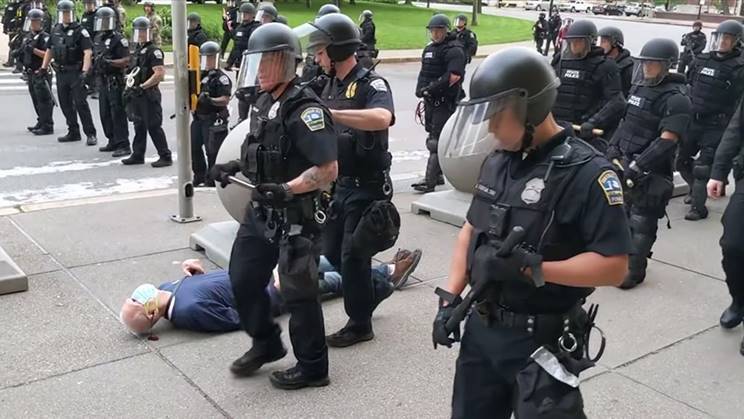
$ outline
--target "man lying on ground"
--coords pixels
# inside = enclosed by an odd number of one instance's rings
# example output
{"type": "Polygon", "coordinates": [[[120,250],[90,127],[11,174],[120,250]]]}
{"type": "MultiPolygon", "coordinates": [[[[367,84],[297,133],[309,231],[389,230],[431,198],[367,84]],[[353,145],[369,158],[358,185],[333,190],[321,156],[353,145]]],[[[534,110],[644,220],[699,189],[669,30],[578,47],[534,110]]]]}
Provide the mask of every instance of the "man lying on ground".
{"type": "MultiPolygon", "coordinates": [[[[137,287],[130,297],[125,300],[120,312],[120,320],[134,333],[147,334],[162,317],[168,319],[175,328],[203,332],[227,332],[240,329],[240,319],[235,307],[235,303],[228,272],[222,269],[206,272],[199,259],[188,259],[181,264],[186,277],[176,281],[163,283],[157,288],[151,284],[143,284],[137,287]]],[[[402,249],[397,252],[392,261],[378,265],[372,269],[376,305],[391,295],[394,289],[398,289],[404,285],[419,263],[422,253],[419,249],[412,251],[402,249]]],[[[322,298],[340,297],[342,288],[342,277],[325,257],[321,256],[319,264],[319,291],[322,298]]],[[[284,312],[280,281],[275,270],[274,279],[267,287],[266,291],[270,297],[272,312],[277,316],[284,312]]]]}

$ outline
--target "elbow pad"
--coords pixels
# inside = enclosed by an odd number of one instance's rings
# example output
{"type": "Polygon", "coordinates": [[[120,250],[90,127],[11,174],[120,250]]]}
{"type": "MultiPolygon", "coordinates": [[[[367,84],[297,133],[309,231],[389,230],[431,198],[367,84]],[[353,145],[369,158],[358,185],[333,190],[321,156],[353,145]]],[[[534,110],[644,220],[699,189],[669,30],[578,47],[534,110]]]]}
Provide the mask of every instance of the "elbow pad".
{"type": "Polygon", "coordinates": [[[677,145],[677,141],[663,139],[659,137],[652,142],[635,160],[638,167],[645,171],[650,167],[663,160],[668,159],[672,156],[677,145]]]}

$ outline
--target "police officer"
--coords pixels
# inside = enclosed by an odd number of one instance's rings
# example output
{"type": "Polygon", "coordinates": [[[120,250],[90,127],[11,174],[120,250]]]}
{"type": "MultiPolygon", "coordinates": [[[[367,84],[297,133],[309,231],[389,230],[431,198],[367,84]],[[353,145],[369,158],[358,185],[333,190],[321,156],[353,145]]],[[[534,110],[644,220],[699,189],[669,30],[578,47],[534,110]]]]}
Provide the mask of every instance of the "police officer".
{"type": "Polygon", "coordinates": [[[32,102],[37,115],[37,121],[35,125],[26,128],[35,135],[47,135],[53,133],[53,101],[51,87],[51,74],[36,74],[41,66],[50,34],[42,30],[44,14],[40,9],[32,9],[27,13],[25,26],[28,33],[28,38],[24,43],[22,62],[24,66],[24,72],[29,77],[27,81],[32,102]]]}
{"type": "Polygon", "coordinates": [[[3,16],[3,32],[8,35],[9,44],[8,42],[9,53],[8,60],[2,64],[5,67],[14,67],[16,62],[14,55],[14,51],[18,48],[21,39],[19,38],[24,21],[20,20],[20,13],[22,6],[19,0],[10,0],[6,5],[3,16]]]}
{"type": "Polygon", "coordinates": [[[657,38],[646,43],[637,58],[638,62],[623,119],[613,137],[607,155],[616,165],[625,179],[625,201],[633,243],[633,250],[629,258],[629,273],[620,287],[629,290],[644,281],[646,274],[647,259],[655,242],[658,220],[665,215],[665,209],[674,189],[672,164],[677,143],[686,133],[690,118],[691,101],[685,94],[685,75],[671,72],[680,51],[672,40],[657,38]]]}
{"type": "Polygon", "coordinates": [[[273,4],[269,3],[262,3],[258,8],[256,16],[256,20],[262,24],[275,22],[278,16],[278,10],[273,4]]]}
{"type": "Polygon", "coordinates": [[[438,158],[438,146],[439,136],[444,125],[455,110],[456,102],[463,96],[462,87],[462,79],[465,69],[465,60],[464,48],[454,35],[449,33],[450,23],[448,16],[441,14],[435,14],[429,21],[427,27],[432,42],[425,47],[422,54],[422,66],[417,81],[416,96],[424,99],[425,113],[425,128],[428,134],[426,141],[426,146],[429,152],[425,178],[418,182],[411,185],[417,191],[426,193],[434,191],[436,185],[442,185],[444,182],[438,158]]]}
{"type": "Polygon", "coordinates": [[[367,50],[373,52],[375,59],[376,57],[376,28],[373,19],[373,12],[369,10],[363,10],[359,18],[360,22],[361,38],[361,42],[365,45],[367,50]]]}
{"type": "Polygon", "coordinates": [[[222,18],[223,22],[222,21],[223,36],[220,47],[221,47],[221,60],[231,40],[234,40],[234,34],[236,28],[240,22],[238,19],[239,12],[239,8],[235,0],[227,0],[222,18]]]}
{"type": "Polygon", "coordinates": [[[373,285],[370,274],[371,257],[377,252],[354,247],[352,238],[364,213],[375,201],[392,199],[392,189],[389,173],[391,158],[388,148],[388,129],[394,122],[393,98],[387,81],[358,63],[355,54],[360,42],[358,29],[350,18],[340,12],[319,17],[313,25],[317,30],[310,34],[308,49],[313,53],[316,61],[331,78],[324,88],[321,98],[329,108],[338,132],[338,174],[332,199],[334,203],[330,220],[324,231],[324,254],[346,279],[343,286],[344,304],[349,320],[342,329],[326,338],[330,347],[345,347],[374,338],[371,319],[373,308],[373,285]]]}
{"type": "Polygon", "coordinates": [[[557,8],[554,7],[551,12],[550,17],[548,21],[549,25],[549,33],[548,37],[549,41],[548,45],[546,47],[545,54],[547,55],[549,49],[552,44],[554,49],[554,53],[559,51],[558,36],[563,23],[562,19],[557,8]]]}
{"type": "MultiPolygon", "coordinates": [[[[466,221],[458,236],[445,289],[436,290],[441,298],[433,326],[434,344],[449,346],[459,339],[459,324],[453,338],[445,325],[461,300],[459,295],[468,283],[483,290],[475,300],[477,307],[467,319],[456,366],[452,405],[452,418],[510,418],[515,401],[542,395],[515,394],[516,375],[537,348],[544,344],[554,351],[561,341],[565,352],[570,352],[570,337],[585,334],[579,324],[586,321],[586,314],[581,306],[594,287],[618,285],[625,274],[630,244],[623,208],[622,188],[618,177],[605,157],[573,135],[572,130],[557,123],[550,111],[557,94],[558,79],[540,54],[526,48],[510,48],[491,55],[475,70],[470,86],[471,101],[461,104],[455,117],[455,132],[460,144],[479,141],[486,129],[492,134],[496,151],[488,155],[482,166],[466,221]],[[511,239],[522,245],[515,247],[504,242],[516,226],[524,229],[524,237],[511,239]],[[546,283],[537,288],[540,278],[546,283]]],[[[546,417],[585,417],[571,414],[552,415],[550,399],[540,407],[546,417]]],[[[582,341],[578,343],[574,356],[582,351],[582,341]]]]}
{"type": "Polygon", "coordinates": [[[692,206],[685,216],[686,220],[694,221],[706,218],[708,214],[706,204],[706,187],[710,174],[714,156],[722,135],[732,116],[736,104],[744,91],[744,56],[742,52],[742,41],[744,37],[744,29],[738,21],[728,20],[721,23],[713,34],[709,51],[701,54],[694,59],[687,73],[692,103],[693,120],[690,125],[689,135],[682,139],[675,166],[690,187],[689,199],[685,201],[692,206]],[[692,158],[699,152],[698,158],[692,158]]]}
{"type": "MultiPolygon", "coordinates": [[[[300,79],[304,83],[309,83],[308,87],[313,90],[313,91],[320,96],[328,80],[327,76],[323,71],[321,67],[316,61],[312,50],[308,50],[305,59],[300,79]]],[[[340,13],[340,9],[333,4],[325,4],[319,8],[315,20],[328,14],[340,13]]]]}
{"type": "Polygon", "coordinates": [[[119,4],[119,0],[105,0],[101,2],[100,7],[108,7],[116,12],[115,16],[116,20],[115,26],[115,30],[123,34],[122,29],[123,25],[126,21],[126,10],[119,4]]]}
{"type": "Polygon", "coordinates": [[[469,65],[477,51],[478,43],[477,38],[474,32],[467,28],[467,17],[462,14],[456,17],[455,22],[455,29],[454,33],[457,39],[464,47],[466,61],[469,65]]]}
{"type": "Polygon", "coordinates": [[[195,13],[191,13],[187,16],[188,26],[187,34],[189,39],[187,39],[188,45],[194,45],[199,47],[208,40],[208,38],[201,25],[201,18],[199,14],[195,13]]]}
{"type": "MultiPolygon", "coordinates": [[[[725,273],[727,286],[732,299],[731,304],[725,309],[720,318],[720,325],[726,329],[732,329],[739,325],[744,317],[744,221],[744,182],[744,142],[744,114],[742,110],[744,102],[739,101],[732,119],[722,137],[721,142],[716,152],[710,179],[707,185],[707,191],[709,196],[714,199],[720,198],[725,188],[725,183],[732,168],[734,177],[736,181],[736,190],[730,198],[721,220],[723,227],[723,234],[720,240],[720,244],[722,252],[722,266],[725,273]]],[[[740,347],[740,353],[744,356],[744,339],[740,347]]]]}
{"type": "Polygon", "coordinates": [[[92,69],[92,43],[89,32],[74,20],[74,3],[69,0],[60,0],[57,6],[59,23],[55,26],[51,34],[40,71],[42,75],[48,72],[48,67],[53,58],[56,75],[58,99],[68,125],[68,134],[58,138],[59,142],[81,141],[81,136],[77,118],[79,114],[87,139],[86,144],[92,146],[97,144],[96,131],[86,96],[85,80],[92,69]]]}
{"type": "Polygon", "coordinates": [[[243,53],[246,49],[251,35],[261,24],[255,20],[256,10],[253,4],[248,2],[241,4],[239,9],[239,13],[236,20],[237,24],[234,29],[233,36],[234,42],[234,46],[228,58],[225,69],[229,71],[235,66],[239,66],[242,59],[243,53]]]}
{"type": "Polygon", "coordinates": [[[606,57],[603,49],[595,45],[598,33],[595,24],[587,20],[578,20],[569,27],[564,37],[566,42],[560,55],[554,59],[553,66],[561,82],[552,112],[557,119],[581,126],[579,136],[601,149],[605,148],[602,143],[594,141],[593,129],[597,128],[604,130],[606,135],[617,126],[624,104],[620,75],[616,61],[606,57]]]}
{"type": "Polygon", "coordinates": [[[693,24],[693,31],[684,35],[680,43],[684,48],[681,54],[680,54],[677,72],[681,74],[686,74],[687,67],[691,64],[694,58],[698,55],[702,53],[707,43],[706,35],[702,31],[702,22],[696,20],[693,24]]]}
{"type": "Polygon", "coordinates": [[[84,10],[81,16],[80,21],[80,25],[85,29],[91,34],[95,32],[94,28],[95,22],[95,17],[98,5],[97,4],[97,0],[83,0],[84,10]]]}
{"type": "Polygon", "coordinates": [[[25,28],[26,17],[28,12],[33,9],[37,9],[42,11],[44,15],[44,19],[42,21],[42,30],[48,33],[51,31],[51,16],[42,0],[29,0],[18,9],[17,14],[17,20],[20,26],[16,39],[16,43],[17,49],[13,51],[18,59],[15,60],[15,69],[11,72],[16,73],[21,73],[23,70],[23,49],[22,49],[24,42],[28,37],[29,32],[25,28]]]}
{"type": "Polygon", "coordinates": [[[244,84],[258,84],[262,93],[251,115],[251,132],[242,145],[241,160],[215,165],[210,174],[225,187],[227,177],[241,171],[256,187],[252,194],[252,200],[233,244],[229,270],[237,308],[244,329],[254,339],[252,348],[232,364],[231,371],[236,375],[250,375],[266,363],[277,361],[287,354],[280,337],[281,329],[272,319],[269,297],[265,290],[277,261],[279,275],[282,279],[281,291],[290,314],[289,331],[297,365],[286,370],[271,372],[270,379],[273,386],[286,389],[328,385],[328,359],[322,310],[318,299],[317,262],[319,255],[319,236],[322,218],[319,200],[319,191],[337,177],[336,136],[329,112],[312,92],[299,86],[296,76],[296,68],[302,57],[299,40],[288,26],[278,23],[267,23],[258,28],[251,37],[243,64],[244,84]]]}
{"type": "Polygon", "coordinates": [[[102,127],[108,142],[106,146],[98,149],[103,152],[113,152],[112,157],[122,157],[130,154],[129,133],[123,97],[125,88],[124,73],[130,62],[129,40],[115,29],[116,25],[116,12],[108,7],[102,7],[97,10],[95,19],[94,56],[94,72],[99,94],[99,110],[102,127]]]}
{"type": "Polygon", "coordinates": [[[160,158],[151,164],[154,168],[172,166],[172,157],[162,125],[162,116],[161,93],[158,86],[165,76],[163,52],[151,43],[149,21],[145,16],[140,16],[133,21],[133,41],[136,45],[130,64],[127,77],[127,88],[125,92],[128,104],[130,117],[134,124],[135,134],[132,144],[133,151],[130,157],[122,160],[123,165],[133,165],[144,164],[148,132],[160,158]]]}
{"type": "Polygon", "coordinates": [[[599,39],[599,46],[604,50],[605,56],[615,61],[619,70],[621,81],[623,96],[627,98],[631,85],[633,74],[633,61],[631,57],[630,51],[624,48],[624,36],[621,30],[615,27],[605,27],[598,31],[599,39]]]}
{"type": "Polygon", "coordinates": [[[216,157],[220,147],[228,131],[229,113],[227,107],[231,96],[232,82],[226,74],[218,68],[218,62],[220,51],[219,44],[212,41],[207,41],[200,47],[202,77],[200,93],[192,121],[191,130],[192,168],[194,174],[193,183],[195,187],[204,183],[208,186],[214,186],[214,179],[207,179],[208,170],[214,166],[216,157]]]}
{"type": "Polygon", "coordinates": [[[541,12],[537,20],[533,25],[533,38],[536,44],[536,48],[539,53],[543,54],[543,45],[548,37],[548,21],[546,20],[546,16],[544,12],[541,12]]]}

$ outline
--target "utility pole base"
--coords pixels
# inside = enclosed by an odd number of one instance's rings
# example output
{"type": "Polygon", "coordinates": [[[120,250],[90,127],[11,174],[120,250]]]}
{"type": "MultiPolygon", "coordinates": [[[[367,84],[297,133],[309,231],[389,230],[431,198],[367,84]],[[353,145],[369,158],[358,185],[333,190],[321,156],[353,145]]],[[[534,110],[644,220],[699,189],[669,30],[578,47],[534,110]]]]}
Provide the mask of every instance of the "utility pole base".
{"type": "Polygon", "coordinates": [[[199,216],[186,217],[182,217],[178,215],[171,215],[170,218],[171,221],[182,224],[197,222],[202,221],[202,218],[199,216]]]}
{"type": "Polygon", "coordinates": [[[0,295],[26,291],[28,290],[28,280],[26,275],[20,268],[0,246],[0,295]]]}

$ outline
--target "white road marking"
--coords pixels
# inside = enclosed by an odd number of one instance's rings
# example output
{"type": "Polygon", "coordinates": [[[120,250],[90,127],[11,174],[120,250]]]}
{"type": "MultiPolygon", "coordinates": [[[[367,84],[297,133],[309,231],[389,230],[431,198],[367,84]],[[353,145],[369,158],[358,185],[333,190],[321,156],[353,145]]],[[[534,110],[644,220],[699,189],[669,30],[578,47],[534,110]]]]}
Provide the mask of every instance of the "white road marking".
{"type": "MultiPolygon", "coordinates": [[[[25,176],[58,173],[76,171],[81,171],[117,165],[122,166],[120,158],[108,160],[87,162],[79,160],[69,161],[61,161],[51,162],[44,166],[38,167],[24,166],[20,166],[8,169],[0,169],[0,179],[17,176],[25,176]]],[[[158,156],[145,158],[145,162],[150,163],[156,161],[158,156]]],[[[173,157],[175,160],[175,152],[173,157]]]]}

